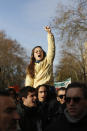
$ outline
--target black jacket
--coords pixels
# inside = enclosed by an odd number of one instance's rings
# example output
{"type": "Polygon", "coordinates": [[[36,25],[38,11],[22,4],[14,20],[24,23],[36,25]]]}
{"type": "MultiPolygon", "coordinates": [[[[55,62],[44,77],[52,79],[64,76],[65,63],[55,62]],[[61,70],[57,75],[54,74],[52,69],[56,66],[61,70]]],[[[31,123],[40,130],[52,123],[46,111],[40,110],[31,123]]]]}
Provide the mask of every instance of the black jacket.
{"type": "Polygon", "coordinates": [[[82,119],[77,122],[73,123],[71,123],[71,122],[67,120],[66,116],[64,114],[60,114],[60,117],[57,118],[59,119],[55,120],[57,121],[50,125],[49,126],[45,131],[86,131],[87,129],[87,116],[86,116],[82,119]]]}
{"type": "Polygon", "coordinates": [[[57,103],[56,99],[53,99],[53,100],[42,102],[40,102],[38,103],[39,111],[41,114],[41,115],[43,122],[44,129],[48,127],[46,126],[48,126],[54,121],[55,121],[59,114],[59,109],[58,111],[59,106],[58,101],[57,103]]]}
{"type": "Polygon", "coordinates": [[[31,108],[27,107],[22,104],[20,104],[20,109],[18,106],[18,110],[20,117],[20,119],[19,124],[22,131],[42,131],[42,122],[41,117],[38,111],[38,108],[37,107],[33,107],[31,108]]]}

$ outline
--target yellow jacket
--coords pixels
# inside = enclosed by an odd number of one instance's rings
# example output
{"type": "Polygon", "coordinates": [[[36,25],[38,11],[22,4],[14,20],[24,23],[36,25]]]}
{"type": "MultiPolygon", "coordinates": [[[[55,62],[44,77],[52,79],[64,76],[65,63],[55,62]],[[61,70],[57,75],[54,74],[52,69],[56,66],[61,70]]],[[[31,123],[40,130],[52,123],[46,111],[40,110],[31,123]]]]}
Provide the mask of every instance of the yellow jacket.
{"type": "Polygon", "coordinates": [[[26,77],[25,82],[25,86],[31,86],[35,88],[40,85],[45,84],[50,85],[54,85],[53,70],[53,62],[55,54],[55,42],[53,34],[48,33],[48,49],[46,57],[40,62],[39,63],[35,63],[35,75],[34,79],[29,76],[31,75],[27,74],[26,77]]]}

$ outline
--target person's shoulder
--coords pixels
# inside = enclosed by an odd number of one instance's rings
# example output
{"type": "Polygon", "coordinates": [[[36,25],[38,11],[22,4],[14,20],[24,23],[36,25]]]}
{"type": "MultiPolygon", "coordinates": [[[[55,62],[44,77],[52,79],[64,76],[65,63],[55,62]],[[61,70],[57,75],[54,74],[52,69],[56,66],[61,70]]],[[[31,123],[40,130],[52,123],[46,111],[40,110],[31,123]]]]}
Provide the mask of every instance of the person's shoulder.
{"type": "Polygon", "coordinates": [[[48,124],[50,125],[46,127],[45,131],[58,131],[58,121],[57,121],[55,122],[54,122],[50,124],[48,124]]]}
{"type": "Polygon", "coordinates": [[[21,103],[18,103],[17,106],[17,111],[21,117],[23,115],[24,111],[23,107],[21,103]]]}
{"type": "Polygon", "coordinates": [[[46,131],[57,131],[63,129],[64,129],[65,126],[64,126],[66,122],[66,119],[64,113],[60,114],[59,115],[56,120],[57,121],[55,121],[48,126],[45,130],[46,131]]]}

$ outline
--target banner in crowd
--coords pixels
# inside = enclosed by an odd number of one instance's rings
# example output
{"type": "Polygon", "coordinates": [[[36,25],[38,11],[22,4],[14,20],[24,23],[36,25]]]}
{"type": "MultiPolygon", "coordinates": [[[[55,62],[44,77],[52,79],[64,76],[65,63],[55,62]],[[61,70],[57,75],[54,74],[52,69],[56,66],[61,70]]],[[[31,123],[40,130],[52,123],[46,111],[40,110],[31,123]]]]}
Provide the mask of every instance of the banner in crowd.
{"type": "Polygon", "coordinates": [[[55,82],[54,84],[56,89],[57,88],[63,87],[67,88],[68,84],[72,83],[71,82],[71,78],[68,78],[68,79],[62,82],[55,82]]]}

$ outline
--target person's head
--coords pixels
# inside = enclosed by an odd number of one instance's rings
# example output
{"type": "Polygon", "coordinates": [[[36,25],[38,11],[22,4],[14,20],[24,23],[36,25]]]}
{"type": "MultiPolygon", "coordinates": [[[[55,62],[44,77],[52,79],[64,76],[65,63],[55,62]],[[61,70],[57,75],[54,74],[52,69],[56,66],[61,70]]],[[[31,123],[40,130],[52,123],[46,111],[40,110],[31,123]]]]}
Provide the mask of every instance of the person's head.
{"type": "Polygon", "coordinates": [[[87,111],[87,85],[84,83],[74,82],[70,84],[69,84],[66,90],[66,105],[69,115],[76,118],[80,118],[84,113],[85,112],[87,111]]]}
{"type": "Polygon", "coordinates": [[[36,61],[39,61],[43,60],[46,55],[45,51],[43,50],[41,46],[37,46],[35,47],[34,47],[32,51],[31,58],[36,61]]]}
{"type": "Polygon", "coordinates": [[[13,89],[15,88],[7,88],[6,91],[7,89],[9,93],[12,98],[16,101],[16,99],[17,95],[15,90],[13,89]]]}
{"type": "Polygon", "coordinates": [[[28,107],[35,107],[38,105],[36,103],[37,99],[36,92],[35,88],[34,88],[30,86],[25,86],[27,87],[24,87],[20,90],[19,95],[21,99],[23,104],[28,107]]]}
{"type": "Polygon", "coordinates": [[[0,131],[16,131],[17,129],[17,122],[20,118],[17,112],[16,111],[16,105],[14,100],[10,95],[8,91],[9,90],[4,89],[0,89],[0,131]]]}
{"type": "Polygon", "coordinates": [[[31,53],[30,62],[27,68],[26,69],[26,73],[30,75],[32,79],[33,77],[34,79],[35,74],[33,73],[35,73],[34,69],[35,63],[36,62],[42,61],[45,57],[46,56],[46,52],[43,50],[41,46],[37,46],[33,48],[31,53]]]}
{"type": "Polygon", "coordinates": [[[42,84],[44,85],[39,85],[37,88],[38,100],[41,102],[43,102],[47,100],[48,96],[48,92],[49,88],[48,85],[42,84]]]}
{"type": "Polygon", "coordinates": [[[65,102],[65,100],[66,88],[64,87],[62,87],[58,89],[57,92],[57,100],[62,104],[66,103],[65,102]]]}

